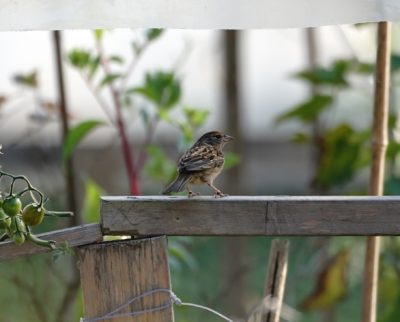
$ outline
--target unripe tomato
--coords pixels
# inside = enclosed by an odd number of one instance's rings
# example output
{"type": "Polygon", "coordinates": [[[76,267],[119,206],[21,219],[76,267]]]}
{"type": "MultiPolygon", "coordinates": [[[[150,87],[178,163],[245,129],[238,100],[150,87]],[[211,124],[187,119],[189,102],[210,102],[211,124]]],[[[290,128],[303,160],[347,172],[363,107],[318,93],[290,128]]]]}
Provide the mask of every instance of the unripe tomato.
{"type": "Polygon", "coordinates": [[[11,224],[11,217],[10,217],[6,214],[2,208],[0,208],[0,229],[7,229],[11,224]]]}
{"type": "Polygon", "coordinates": [[[10,216],[14,216],[20,213],[22,206],[21,200],[18,197],[14,196],[8,196],[10,197],[6,197],[3,202],[2,207],[5,213],[10,216]]]}
{"type": "Polygon", "coordinates": [[[31,203],[24,207],[23,211],[22,212],[22,218],[25,224],[29,226],[35,226],[41,223],[44,217],[45,213],[43,206],[39,206],[41,205],[35,203],[31,203]]]}
{"type": "Polygon", "coordinates": [[[14,244],[20,245],[24,243],[25,239],[25,235],[21,232],[17,232],[19,231],[16,232],[12,234],[12,240],[16,243],[14,244]]]}
{"type": "Polygon", "coordinates": [[[10,228],[11,233],[13,234],[16,232],[26,233],[27,231],[26,227],[24,222],[22,221],[21,216],[15,216],[10,219],[12,219],[11,223],[10,228]]]}

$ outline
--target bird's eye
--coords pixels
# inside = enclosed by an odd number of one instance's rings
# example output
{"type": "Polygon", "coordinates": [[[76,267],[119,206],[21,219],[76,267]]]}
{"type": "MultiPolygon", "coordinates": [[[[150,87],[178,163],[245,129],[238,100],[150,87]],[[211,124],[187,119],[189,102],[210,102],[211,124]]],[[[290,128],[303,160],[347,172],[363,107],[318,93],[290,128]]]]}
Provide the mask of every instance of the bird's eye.
{"type": "Polygon", "coordinates": [[[217,140],[218,139],[221,139],[222,136],[218,134],[219,135],[216,135],[217,140]]]}

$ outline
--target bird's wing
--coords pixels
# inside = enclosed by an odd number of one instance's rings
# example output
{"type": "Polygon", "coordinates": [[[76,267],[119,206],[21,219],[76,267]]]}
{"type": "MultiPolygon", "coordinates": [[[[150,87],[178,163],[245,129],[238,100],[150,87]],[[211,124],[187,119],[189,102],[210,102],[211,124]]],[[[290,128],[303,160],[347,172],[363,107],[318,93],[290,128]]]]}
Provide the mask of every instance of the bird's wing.
{"type": "Polygon", "coordinates": [[[221,166],[224,162],[223,155],[215,148],[206,144],[201,146],[196,146],[192,148],[183,155],[179,161],[178,169],[180,173],[189,172],[194,172],[203,170],[210,169],[221,166]]]}

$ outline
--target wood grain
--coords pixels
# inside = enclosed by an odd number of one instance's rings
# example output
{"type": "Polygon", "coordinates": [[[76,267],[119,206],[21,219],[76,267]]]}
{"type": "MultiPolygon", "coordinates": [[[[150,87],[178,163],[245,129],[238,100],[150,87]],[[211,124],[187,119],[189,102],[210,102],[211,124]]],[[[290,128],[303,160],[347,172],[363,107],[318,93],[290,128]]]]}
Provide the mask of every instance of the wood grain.
{"type": "Polygon", "coordinates": [[[259,196],[255,197],[239,196],[216,199],[209,197],[192,198],[180,197],[147,196],[145,197],[103,197],[101,211],[103,233],[112,235],[125,234],[142,236],[161,235],[244,235],[291,236],[307,235],[312,236],[335,235],[400,235],[400,197],[376,197],[372,196],[364,197],[319,197],[259,196]]]}
{"type": "MultiPolygon", "coordinates": [[[[166,237],[156,237],[143,239],[111,242],[79,247],[78,255],[80,263],[81,280],[84,298],[85,320],[102,316],[114,310],[131,299],[146,292],[157,289],[170,289],[170,280],[167,255],[167,244],[166,237]]],[[[161,311],[132,316],[101,319],[105,322],[169,322],[173,321],[173,311],[170,307],[161,311]]],[[[119,313],[135,312],[162,306],[170,303],[170,295],[166,293],[157,293],[133,302],[119,313]]]]}
{"type": "MultiPolygon", "coordinates": [[[[70,247],[78,246],[93,243],[98,241],[102,241],[102,234],[99,224],[89,224],[63,229],[37,235],[44,240],[54,240],[59,243],[66,241],[70,247]]],[[[21,245],[17,245],[11,241],[6,241],[1,243],[0,244],[0,261],[12,259],[18,257],[31,255],[40,253],[49,252],[50,248],[41,247],[30,242],[26,242],[21,245]]]]}
{"type": "Polygon", "coordinates": [[[265,299],[267,300],[266,304],[271,303],[274,307],[270,307],[262,317],[261,322],[280,322],[281,311],[283,300],[287,273],[289,249],[289,240],[274,240],[273,239],[269,256],[267,274],[264,292],[265,299]]]}

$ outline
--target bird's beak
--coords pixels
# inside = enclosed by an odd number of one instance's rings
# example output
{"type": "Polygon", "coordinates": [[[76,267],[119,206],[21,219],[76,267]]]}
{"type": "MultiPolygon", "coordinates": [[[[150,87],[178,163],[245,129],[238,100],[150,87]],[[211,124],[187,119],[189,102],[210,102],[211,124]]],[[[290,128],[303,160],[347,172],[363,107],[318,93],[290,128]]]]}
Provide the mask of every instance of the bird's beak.
{"type": "Polygon", "coordinates": [[[223,140],[223,141],[228,142],[234,139],[234,137],[230,136],[225,134],[223,140]]]}

